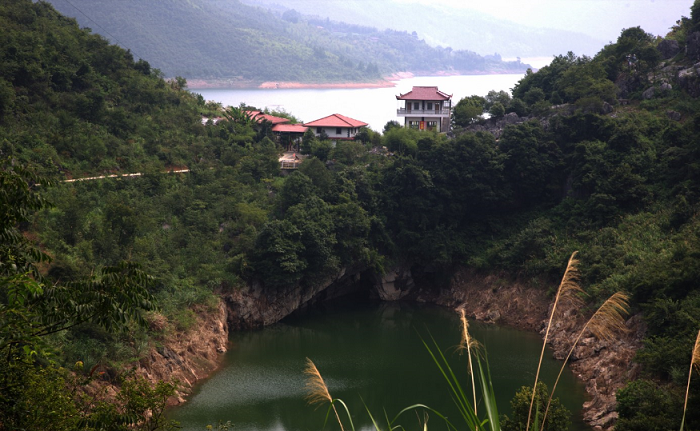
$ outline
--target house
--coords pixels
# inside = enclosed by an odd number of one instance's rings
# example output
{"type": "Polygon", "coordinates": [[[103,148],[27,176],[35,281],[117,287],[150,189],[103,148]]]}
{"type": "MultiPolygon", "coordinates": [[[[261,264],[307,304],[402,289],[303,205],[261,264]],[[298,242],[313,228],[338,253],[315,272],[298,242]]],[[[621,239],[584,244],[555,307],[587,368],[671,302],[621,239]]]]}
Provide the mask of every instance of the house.
{"type": "Polygon", "coordinates": [[[353,140],[361,127],[369,126],[368,124],[339,114],[333,114],[328,116],[308,123],[304,123],[304,126],[311,128],[318,138],[325,133],[330,140],[334,142],[346,140],[353,140]]]}
{"type": "Polygon", "coordinates": [[[414,86],[410,92],[395,97],[398,100],[404,101],[404,106],[397,109],[397,115],[404,118],[404,126],[422,130],[435,130],[438,132],[447,132],[450,130],[451,112],[451,100],[452,96],[438,90],[437,86],[414,86]]]}
{"type": "Polygon", "coordinates": [[[276,124],[272,127],[272,132],[277,136],[278,142],[284,146],[287,151],[291,151],[294,150],[299,151],[299,144],[302,139],[304,134],[308,129],[308,127],[298,124],[293,124],[282,123],[276,124]]]}
{"type": "Polygon", "coordinates": [[[289,119],[266,114],[260,111],[245,111],[249,118],[259,123],[266,121],[270,122],[272,125],[271,131],[275,134],[279,143],[284,146],[287,151],[299,150],[299,142],[308,128],[300,124],[291,124],[289,119]]]}

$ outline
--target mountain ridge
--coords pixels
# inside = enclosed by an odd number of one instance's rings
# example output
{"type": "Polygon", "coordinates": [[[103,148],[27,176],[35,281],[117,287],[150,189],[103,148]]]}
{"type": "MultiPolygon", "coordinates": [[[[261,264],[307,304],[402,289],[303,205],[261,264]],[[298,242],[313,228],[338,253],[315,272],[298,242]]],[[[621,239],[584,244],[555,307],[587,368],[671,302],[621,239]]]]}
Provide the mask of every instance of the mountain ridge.
{"type": "Polygon", "coordinates": [[[287,18],[262,8],[245,5],[237,1],[204,0],[196,5],[183,0],[168,2],[119,2],[75,0],[52,0],[51,4],[61,13],[75,17],[81,26],[88,27],[143,58],[168,76],[204,79],[226,78],[242,82],[289,81],[312,82],[372,82],[397,71],[430,72],[446,70],[464,73],[523,72],[528,66],[519,62],[504,62],[497,58],[482,57],[473,52],[433,47],[405,32],[377,29],[327,20],[321,24],[303,17],[287,18]]]}

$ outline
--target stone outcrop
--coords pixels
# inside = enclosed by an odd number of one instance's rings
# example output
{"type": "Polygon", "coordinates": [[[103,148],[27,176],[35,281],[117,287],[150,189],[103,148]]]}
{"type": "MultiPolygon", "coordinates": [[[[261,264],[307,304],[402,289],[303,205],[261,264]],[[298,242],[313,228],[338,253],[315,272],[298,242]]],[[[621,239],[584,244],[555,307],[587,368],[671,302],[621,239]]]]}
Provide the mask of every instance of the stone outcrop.
{"type": "Polygon", "coordinates": [[[675,56],[680,52],[680,48],[679,43],[675,40],[667,39],[662,40],[657,47],[657,48],[661,54],[662,59],[666,60],[671,58],[675,56]]]}
{"type": "Polygon", "coordinates": [[[686,43],[685,54],[691,61],[695,61],[700,60],[700,32],[694,32],[687,36],[686,43]]]}
{"type": "Polygon", "coordinates": [[[266,287],[261,282],[254,282],[241,289],[224,296],[229,312],[228,317],[229,326],[233,329],[245,329],[266,326],[277,322],[297,310],[316,302],[339,297],[356,289],[356,285],[360,280],[361,268],[348,269],[344,268],[336,273],[328,276],[310,286],[287,288],[266,287]]]}
{"type": "MultiPolygon", "coordinates": [[[[418,291],[415,296],[418,301],[432,302],[457,309],[461,308],[472,318],[482,321],[517,327],[522,329],[538,331],[544,336],[551,304],[543,289],[531,287],[503,275],[494,274],[481,275],[472,271],[463,270],[454,275],[451,287],[436,294],[426,291],[418,291]]],[[[589,335],[580,341],[569,361],[569,367],[585,384],[591,399],[583,405],[583,419],[597,430],[612,430],[617,419],[615,393],[628,381],[639,375],[639,366],[632,361],[635,352],[640,348],[645,329],[641,318],[638,314],[625,322],[629,331],[610,341],[601,341],[589,335]]],[[[558,309],[556,318],[550,331],[550,345],[557,359],[565,359],[573,343],[589,316],[578,315],[580,310],[562,304],[558,309]]]]}
{"type": "Polygon", "coordinates": [[[484,131],[491,133],[495,136],[496,139],[500,138],[506,126],[515,124],[519,124],[528,121],[531,117],[520,117],[517,113],[511,112],[500,118],[492,118],[480,124],[474,124],[467,127],[466,130],[473,132],[484,131]]]}
{"type": "MultiPolygon", "coordinates": [[[[176,402],[184,402],[184,397],[197,382],[209,376],[220,364],[223,354],[227,351],[228,339],[227,309],[222,301],[215,309],[199,309],[196,313],[196,322],[189,331],[176,333],[165,338],[160,345],[151,349],[148,355],[140,359],[139,363],[135,371],[154,383],[160,380],[168,381],[175,380],[179,381],[179,390],[176,402]]],[[[159,325],[161,319],[151,319],[151,325],[159,325]]]]}
{"type": "Polygon", "coordinates": [[[405,267],[396,267],[398,268],[391,269],[384,275],[376,280],[375,288],[379,298],[385,301],[395,301],[404,298],[411,292],[415,285],[410,269],[405,267]]]}
{"type": "MultiPolygon", "coordinates": [[[[144,377],[153,384],[159,381],[177,382],[178,388],[175,396],[168,400],[168,404],[178,404],[183,402],[196,383],[207,377],[220,365],[223,355],[227,351],[228,337],[227,310],[223,302],[212,308],[203,307],[195,311],[195,322],[190,330],[169,333],[136,362],[128,367],[135,375],[144,377]]],[[[118,387],[115,370],[109,369],[103,372],[99,367],[89,373],[95,377],[88,385],[81,389],[87,394],[102,400],[112,400],[116,397],[118,387]]],[[[152,314],[146,318],[154,332],[167,332],[168,319],[158,314],[152,314]]]]}

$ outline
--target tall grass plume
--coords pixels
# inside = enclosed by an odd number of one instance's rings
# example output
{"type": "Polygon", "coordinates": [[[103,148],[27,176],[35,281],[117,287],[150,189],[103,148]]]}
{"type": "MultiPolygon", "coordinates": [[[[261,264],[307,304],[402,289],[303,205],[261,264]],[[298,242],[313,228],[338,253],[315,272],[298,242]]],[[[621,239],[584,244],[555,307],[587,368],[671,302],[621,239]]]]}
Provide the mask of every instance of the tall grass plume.
{"type": "Polygon", "coordinates": [[[691,377],[694,366],[700,372],[700,331],[699,331],[693,348],[687,385],[683,412],[683,416],[681,424],[680,431],[683,431],[687,406],[689,391],[691,377]]]}
{"type": "Polygon", "coordinates": [[[472,354],[472,349],[477,349],[479,346],[479,342],[472,338],[469,332],[469,324],[464,309],[460,309],[460,319],[462,326],[462,337],[460,345],[460,349],[467,350],[468,357],[469,373],[471,379],[473,398],[474,415],[477,415],[477,408],[475,384],[475,376],[473,371],[472,354]]]}
{"type": "Polygon", "coordinates": [[[607,341],[611,339],[618,333],[626,331],[625,321],[625,317],[629,312],[629,295],[622,292],[617,292],[604,302],[585,324],[572,345],[561,367],[549,397],[547,405],[542,419],[540,431],[544,430],[545,423],[552,400],[558,383],[566,365],[579,341],[588,330],[597,338],[607,341]]]}
{"type": "Polygon", "coordinates": [[[525,431],[529,431],[530,424],[535,397],[537,382],[538,382],[543,358],[549,334],[556,311],[557,307],[560,302],[568,302],[575,305],[580,304],[581,300],[579,296],[583,292],[578,283],[580,276],[578,265],[579,261],[575,258],[578,252],[573,252],[568,262],[567,267],[560,284],[553,304],[546,330],[540,357],[538,365],[532,392],[532,397],[529,409],[528,418],[525,431]]]}
{"type": "Polygon", "coordinates": [[[315,365],[311,359],[306,358],[306,367],[304,372],[308,377],[306,384],[307,394],[306,399],[309,405],[320,405],[329,402],[334,412],[342,431],[344,431],[343,425],[335,406],[334,401],[330,394],[323,378],[315,365]]]}

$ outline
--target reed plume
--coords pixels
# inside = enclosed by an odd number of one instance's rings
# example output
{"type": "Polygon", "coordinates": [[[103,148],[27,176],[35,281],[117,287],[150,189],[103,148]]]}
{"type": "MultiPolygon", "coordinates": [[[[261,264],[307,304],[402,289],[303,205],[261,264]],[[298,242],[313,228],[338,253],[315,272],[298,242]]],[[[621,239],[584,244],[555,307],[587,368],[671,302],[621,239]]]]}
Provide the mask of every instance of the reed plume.
{"type": "Polygon", "coordinates": [[[477,349],[479,345],[477,341],[471,337],[468,330],[469,326],[468,320],[467,320],[464,309],[460,309],[460,318],[462,325],[462,339],[460,345],[460,349],[466,349],[468,354],[469,372],[471,377],[473,400],[474,414],[477,415],[477,407],[475,385],[475,378],[473,370],[472,357],[471,349],[477,349]]]}
{"type": "Polygon", "coordinates": [[[337,411],[333,399],[330,394],[323,378],[312,360],[306,357],[306,367],[304,372],[308,377],[306,384],[307,394],[306,399],[308,404],[312,405],[316,404],[320,405],[326,402],[329,402],[334,412],[341,429],[341,431],[345,431],[337,411]]]}
{"type": "Polygon", "coordinates": [[[700,332],[699,330],[697,335],[692,354],[689,374],[685,397],[683,416],[681,424],[680,431],[683,431],[687,406],[689,391],[690,382],[692,374],[693,368],[694,367],[700,371],[700,332]]]}
{"type": "Polygon", "coordinates": [[[621,292],[617,292],[607,299],[590,318],[579,333],[570,349],[566,358],[563,363],[553,387],[542,419],[540,431],[543,431],[549,408],[551,404],[555,390],[566,365],[579,341],[586,331],[590,331],[595,337],[607,341],[613,338],[616,333],[626,331],[625,322],[625,317],[629,311],[629,295],[621,292]]]}
{"type": "Polygon", "coordinates": [[[532,396],[528,416],[526,427],[526,431],[529,431],[530,422],[535,398],[536,388],[549,333],[559,302],[568,302],[573,304],[580,303],[579,294],[583,293],[578,283],[580,275],[577,266],[579,262],[576,258],[577,252],[573,252],[568,262],[566,270],[563,276],[558,289],[546,329],[545,335],[532,392],[532,396]]]}

